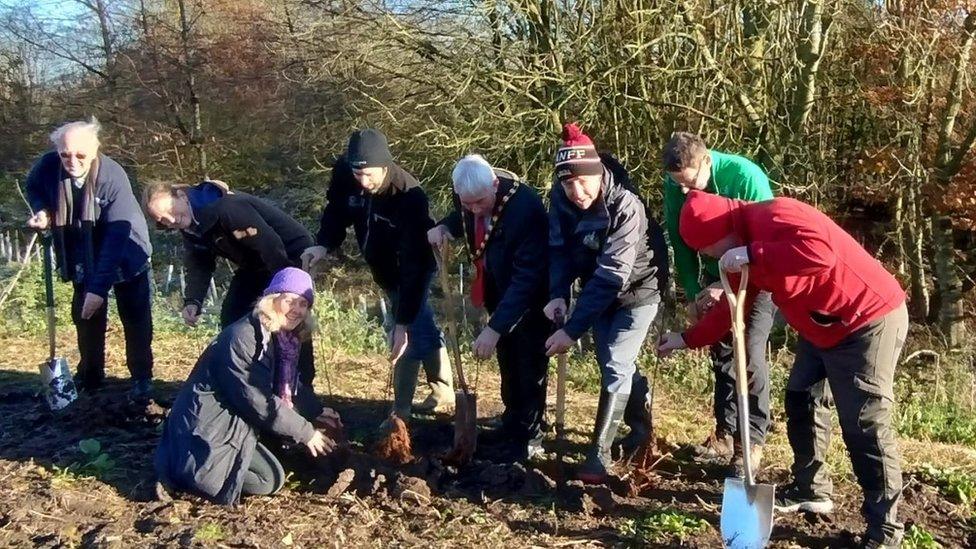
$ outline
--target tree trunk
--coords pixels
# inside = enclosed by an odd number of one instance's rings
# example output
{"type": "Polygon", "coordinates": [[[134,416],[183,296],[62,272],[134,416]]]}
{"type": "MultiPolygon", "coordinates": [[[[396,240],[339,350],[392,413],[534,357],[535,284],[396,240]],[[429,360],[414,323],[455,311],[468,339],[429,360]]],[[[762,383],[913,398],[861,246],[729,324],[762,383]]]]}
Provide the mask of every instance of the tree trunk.
{"type": "Polygon", "coordinates": [[[95,0],[94,7],[99,23],[99,28],[101,37],[103,54],[105,58],[107,81],[110,93],[114,93],[116,85],[117,75],[114,51],[110,29],[107,8],[105,0],[95,0]]]}
{"type": "Polygon", "coordinates": [[[952,219],[947,215],[940,214],[932,219],[932,237],[934,249],[934,272],[939,305],[937,318],[939,327],[948,345],[954,347],[962,344],[965,340],[964,307],[962,296],[962,282],[957,270],[954,255],[952,219]]]}
{"type": "Polygon", "coordinates": [[[185,69],[187,92],[192,111],[192,122],[190,130],[190,143],[197,152],[199,171],[204,179],[208,178],[208,165],[206,151],[204,145],[205,139],[203,135],[200,101],[196,88],[195,77],[195,53],[190,44],[192,30],[189,24],[184,0],[178,0],[178,4],[180,20],[180,33],[183,52],[183,61],[185,69]]]}
{"type": "Polygon", "coordinates": [[[908,215],[909,219],[907,237],[909,239],[910,255],[908,262],[910,286],[910,302],[912,316],[923,320],[929,317],[930,298],[926,278],[924,259],[924,244],[926,240],[926,219],[922,214],[916,185],[907,185],[908,193],[908,215]]]}
{"type": "MultiPolygon", "coordinates": [[[[964,23],[964,38],[953,71],[942,122],[938,132],[938,144],[934,167],[933,182],[938,196],[946,196],[950,191],[949,184],[961,167],[962,160],[972,147],[976,136],[976,120],[959,146],[954,148],[952,141],[956,122],[962,107],[965,81],[973,44],[976,39],[976,10],[969,14],[964,23]]],[[[950,346],[959,346],[965,339],[965,332],[962,282],[956,262],[952,218],[952,213],[942,207],[932,219],[932,234],[938,308],[937,318],[940,329],[950,346]]]]}

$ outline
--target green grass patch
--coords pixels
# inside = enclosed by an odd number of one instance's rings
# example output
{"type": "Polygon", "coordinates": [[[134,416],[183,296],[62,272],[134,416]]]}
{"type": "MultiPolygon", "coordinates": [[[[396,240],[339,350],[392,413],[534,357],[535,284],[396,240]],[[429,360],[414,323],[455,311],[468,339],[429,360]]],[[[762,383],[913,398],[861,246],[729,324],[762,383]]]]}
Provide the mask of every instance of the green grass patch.
{"type": "Polygon", "coordinates": [[[568,355],[567,372],[567,378],[570,385],[580,391],[595,394],[599,394],[601,387],[601,374],[594,355],[591,351],[581,354],[574,350],[570,350],[568,355]]]}
{"type": "Polygon", "coordinates": [[[946,401],[933,401],[930,397],[923,394],[915,394],[899,403],[895,425],[899,435],[919,440],[925,440],[953,444],[976,446],[976,412],[964,408],[958,404],[946,401]]]}
{"type": "Polygon", "coordinates": [[[354,356],[360,356],[386,352],[386,339],[384,330],[380,320],[370,315],[357,306],[349,307],[342,303],[331,290],[317,291],[314,307],[314,313],[319,325],[316,344],[320,342],[324,350],[338,350],[354,356]]]}
{"type": "Polygon", "coordinates": [[[707,521],[671,508],[666,508],[651,512],[637,519],[630,519],[623,522],[621,529],[622,534],[632,539],[635,544],[654,543],[662,543],[686,540],[707,530],[709,526],[707,521]]]}

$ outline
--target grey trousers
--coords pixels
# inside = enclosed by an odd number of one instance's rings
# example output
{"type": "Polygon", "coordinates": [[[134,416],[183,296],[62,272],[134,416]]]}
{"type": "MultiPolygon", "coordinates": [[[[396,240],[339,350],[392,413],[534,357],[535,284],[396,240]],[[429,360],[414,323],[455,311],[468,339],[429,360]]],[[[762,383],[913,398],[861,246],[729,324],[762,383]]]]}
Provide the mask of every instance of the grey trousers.
{"type": "Polygon", "coordinates": [[[258,442],[243,479],[242,493],[250,495],[270,495],[276,493],[283,486],[286,476],[282,464],[274,454],[262,443],[258,442]]]}
{"type": "MultiPolygon", "coordinates": [[[[645,409],[652,397],[647,379],[637,368],[637,360],[652,323],[657,314],[659,304],[654,303],[628,308],[613,308],[601,314],[594,323],[592,330],[596,357],[601,373],[601,387],[604,392],[628,395],[628,408],[633,411],[645,409]]],[[[643,414],[631,412],[625,414],[623,420],[631,429],[643,427],[643,414]]]]}
{"type": "Polygon", "coordinates": [[[831,394],[837,410],[844,441],[856,476],[864,495],[862,511],[868,527],[867,537],[896,546],[901,540],[904,527],[897,520],[897,505],[902,493],[901,463],[894,432],[891,425],[894,400],[893,385],[895,368],[905,340],[909,324],[906,305],[902,306],[853,333],[832,348],[820,350],[801,338],[798,345],[795,362],[788,381],[785,404],[787,416],[787,433],[794,455],[792,470],[797,487],[817,496],[830,496],[832,489],[825,462],[830,436],[830,412],[831,394]]]}

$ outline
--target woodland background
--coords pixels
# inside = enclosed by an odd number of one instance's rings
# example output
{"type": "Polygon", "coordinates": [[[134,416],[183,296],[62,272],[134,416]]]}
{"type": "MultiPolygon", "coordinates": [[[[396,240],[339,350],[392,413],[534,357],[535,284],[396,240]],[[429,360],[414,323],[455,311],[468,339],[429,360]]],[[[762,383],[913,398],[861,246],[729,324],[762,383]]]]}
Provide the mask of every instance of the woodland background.
{"type": "MultiPolygon", "coordinates": [[[[718,546],[723,470],[704,466],[682,452],[711,433],[713,373],[706,353],[684,353],[660,362],[647,346],[638,366],[653,380],[655,429],[666,451],[649,485],[632,493],[586,493],[569,485],[530,491],[526,478],[567,480],[561,450],[570,464],[583,459],[601,381],[591,350],[584,344],[569,356],[567,441],[546,437],[547,458],[522,470],[486,461],[453,473],[429,469],[383,470],[393,484],[381,490],[366,454],[389,407],[389,369],[377,289],[353,249],[317,283],[316,392],[342,414],[354,452],[358,489],[333,491],[336,477],[299,469],[281,494],[229,510],[194,501],[154,502],[152,457],[165,409],[199,354],[219,329],[212,313],[193,329],[181,322],[179,237],[154,230],[154,371],[159,405],[130,410],[121,327],[110,313],[107,352],[110,387],[65,416],[50,415],[37,400],[38,368],[47,357],[42,274],[22,227],[29,213],[21,194],[27,172],[58,124],[94,115],[103,123],[104,150],[128,169],[137,194],[152,177],[193,184],[206,176],[271,199],[314,230],[333,162],[356,127],[377,126],[390,137],[397,160],[422,180],[438,217],[449,207],[450,170],[458,157],[474,150],[545,191],[562,122],[578,121],[599,147],[619,155],[661,220],[661,148],[674,130],[698,131],[713,148],[752,157],[772,176],[779,193],[813,203],[836,219],[894,272],[910,295],[912,324],[896,375],[894,422],[904,460],[906,549],[976,546],[976,322],[976,0],[889,1],[845,0],[462,0],[0,0],[0,493],[0,545],[40,546],[393,546],[718,546]],[[406,501],[400,488],[405,473],[432,492],[427,502],[406,501]],[[586,506],[590,494],[608,506],[586,506]]],[[[837,481],[838,511],[828,519],[778,517],[772,547],[848,547],[862,530],[858,489],[837,426],[828,461],[837,481]]],[[[773,420],[760,481],[783,484],[792,458],[781,413],[795,334],[777,326],[769,350],[773,420]]],[[[461,343],[485,423],[501,410],[495,361],[477,362],[468,354],[480,312],[466,308],[461,343]]],[[[451,417],[416,418],[411,426],[418,455],[435,456],[452,442],[451,417]]],[[[70,317],[70,284],[56,284],[57,348],[73,366],[78,358],[70,317]]],[[[205,311],[217,310],[227,272],[223,267],[205,311]]],[[[672,308],[656,328],[679,328],[684,319],[672,308]]],[[[442,320],[444,301],[436,290],[432,298],[442,320]]],[[[553,418],[554,372],[547,411],[553,418]]]]}
{"type": "Polygon", "coordinates": [[[192,183],[206,176],[272,197],[310,223],[320,205],[332,162],[352,129],[376,125],[389,135],[399,161],[420,177],[443,210],[453,160],[473,150],[545,189],[560,124],[577,119],[599,146],[621,156],[652,203],[660,203],[660,148],[673,130],[699,131],[713,148],[744,154],[761,163],[784,194],[817,204],[854,232],[896,272],[910,292],[913,320],[936,327],[945,344],[965,344],[965,320],[971,318],[976,256],[972,251],[976,216],[975,4],[972,0],[889,1],[825,0],[646,1],[640,0],[331,1],[321,0],[5,0],[0,3],[0,217],[5,228],[17,228],[28,213],[15,188],[47,143],[46,134],[61,121],[95,115],[103,122],[106,151],[130,169],[136,186],[151,176],[192,183]]]}

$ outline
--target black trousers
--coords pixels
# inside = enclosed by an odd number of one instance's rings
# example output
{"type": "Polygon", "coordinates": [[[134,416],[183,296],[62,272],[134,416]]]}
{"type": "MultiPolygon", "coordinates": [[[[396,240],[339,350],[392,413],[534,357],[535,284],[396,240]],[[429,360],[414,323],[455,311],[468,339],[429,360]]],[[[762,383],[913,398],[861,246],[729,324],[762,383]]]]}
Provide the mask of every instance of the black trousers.
{"type": "MultiPolygon", "coordinates": [[[[151,348],[153,333],[149,269],[131,279],[113,285],[118,312],[123,328],[126,347],[126,364],[133,380],[152,379],[153,356],[151,348]]],[[[76,328],[80,360],[77,370],[79,380],[89,384],[98,384],[105,376],[105,335],[107,327],[107,302],[89,319],[81,319],[81,313],[86,293],[83,284],[75,283],[72,303],[72,318],[76,328]]]]}
{"type": "Polygon", "coordinates": [[[549,360],[546,355],[545,342],[552,330],[551,324],[540,311],[531,311],[526,314],[511,332],[500,336],[497,347],[497,356],[501,377],[501,396],[505,408],[502,417],[503,426],[521,443],[540,439],[547,391],[547,376],[549,360]]]}
{"type": "MultiPolygon", "coordinates": [[[[261,296],[273,277],[272,273],[264,271],[252,271],[236,270],[230,281],[228,289],[221,306],[220,325],[222,329],[251,313],[255,304],[261,296]]],[[[313,349],[311,339],[302,345],[298,363],[300,379],[310,387],[315,375],[313,349]]]]}
{"type": "MultiPolygon", "coordinates": [[[[759,292],[750,310],[746,312],[746,337],[750,440],[752,444],[764,444],[770,423],[770,398],[769,367],[766,357],[766,350],[770,333],[773,325],[776,308],[768,292],[759,292]]],[[[739,431],[737,409],[734,352],[731,333],[710,348],[713,371],[715,378],[713,411],[716,422],[716,430],[736,435],[739,431]]]]}

